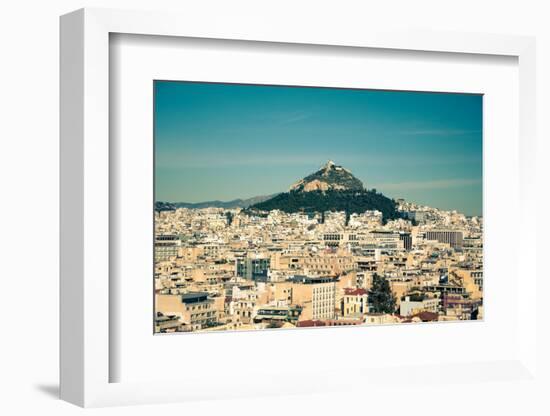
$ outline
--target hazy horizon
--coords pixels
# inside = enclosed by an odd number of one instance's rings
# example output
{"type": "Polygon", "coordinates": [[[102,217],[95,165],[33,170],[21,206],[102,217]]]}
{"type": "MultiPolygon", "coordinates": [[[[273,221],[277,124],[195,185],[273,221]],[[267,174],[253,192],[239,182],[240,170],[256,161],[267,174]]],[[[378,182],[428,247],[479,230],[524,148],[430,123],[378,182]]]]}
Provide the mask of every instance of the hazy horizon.
{"type": "Polygon", "coordinates": [[[267,86],[155,81],[155,196],[157,201],[193,203],[218,200],[227,201],[286,192],[292,183],[316,171],[329,159],[350,170],[369,189],[375,188],[386,196],[446,210],[456,210],[469,215],[482,215],[482,95],[267,86]]]}

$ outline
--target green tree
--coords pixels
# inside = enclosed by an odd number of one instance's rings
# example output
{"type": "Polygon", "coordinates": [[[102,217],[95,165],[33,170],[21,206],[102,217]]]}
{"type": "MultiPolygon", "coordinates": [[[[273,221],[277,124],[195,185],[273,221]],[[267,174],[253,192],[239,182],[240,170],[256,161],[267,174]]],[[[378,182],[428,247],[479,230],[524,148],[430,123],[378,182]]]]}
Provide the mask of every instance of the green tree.
{"type": "Polygon", "coordinates": [[[390,286],[389,282],[385,277],[374,274],[372,286],[368,293],[368,302],[371,310],[376,313],[394,313],[396,306],[396,300],[390,286]]]}
{"type": "Polygon", "coordinates": [[[232,224],[234,217],[233,213],[230,212],[230,211],[226,211],[228,212],[225,212],[226,220],[227,220],[227,224],[228,226],[232,225],[232,224]]]}
{"type": "Polygon", "coordinates": [[[363,213],[367,210],[378,210],[382,212],[384,223],[392,219],[400,218],[402,214],[397,211],[397,205],[394,200],[372,191],[327,190],[329,191],[315,191],[307,192],[293,191],[280,194],[266,201],[250,206],[247,211],[270,211],[274,209],[278,209],[288,213],[299,212],[345,211],[349,214],[356,213],[363,213]]]}

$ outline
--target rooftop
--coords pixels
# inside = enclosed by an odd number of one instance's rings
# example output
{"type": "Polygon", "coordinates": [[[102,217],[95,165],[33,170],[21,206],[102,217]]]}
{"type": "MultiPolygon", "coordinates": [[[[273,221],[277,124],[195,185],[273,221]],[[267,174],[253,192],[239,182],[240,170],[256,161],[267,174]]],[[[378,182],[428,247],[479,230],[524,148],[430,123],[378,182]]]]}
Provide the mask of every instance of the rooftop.
{"type": "Polygon", "coordinates": [[[208,293],[206,292],[190,292],[181,295],[181,301],[184,303],[194,303],[203,302],[207,300],[208,298],[208,293]]]}
{"type": "Polygon", "coordinates": [[[347,295],[351,295],[358,296],[365,295],[368,293],[367,290],[360,288],[345,288],[345,294],[347,295]]]}
{"type": "Polygon", "coordinates": [[[330,283],[335,281],[334,277],[307,276],[303,275],[295,275],[290,278],[290,282],[291,281],[295,283],[309,284],[313,284],[330,283]]]}

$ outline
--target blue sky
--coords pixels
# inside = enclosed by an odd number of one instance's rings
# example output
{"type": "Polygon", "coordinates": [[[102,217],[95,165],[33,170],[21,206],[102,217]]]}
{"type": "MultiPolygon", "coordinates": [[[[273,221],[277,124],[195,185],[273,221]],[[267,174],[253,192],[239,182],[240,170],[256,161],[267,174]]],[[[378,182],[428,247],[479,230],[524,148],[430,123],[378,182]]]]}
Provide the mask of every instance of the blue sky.
{"type": "Polygon", "coordinates": [[[220,84],[155,81],[155,174],[156,200],[190,202],[244,198],[284,191],[297,180],[316,170],[329,159],[351,170],[369,189],[374,188],[390,197],[400,198],[444,209],[456,209],[468,215],[482,215],[482,95],[387,91],[220,84]]]}

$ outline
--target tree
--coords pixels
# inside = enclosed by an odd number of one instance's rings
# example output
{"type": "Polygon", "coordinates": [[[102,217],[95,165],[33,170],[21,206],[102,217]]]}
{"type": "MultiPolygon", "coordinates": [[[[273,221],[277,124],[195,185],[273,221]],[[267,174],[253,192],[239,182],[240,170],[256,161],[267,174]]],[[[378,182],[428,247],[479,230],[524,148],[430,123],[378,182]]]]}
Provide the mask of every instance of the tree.
{"type": "Polygon", "coordinates": [[[384,277],[374,273],[373,278],[373,282],[371,288],[368,293],[368,303],[373,312],[378,313],[394,313],[396,306],[396,300],[390,286],[389,281],[384,277]]]}
{"type": "Polygon", "coordinates": [[[231,226],[234,218],[233,212],[232,214],[230,211],[226,211],[228,212],[225,212],[226,219],[227,221],[227,225],[230,226],[231,226]]]}
{"type": "Polygon", "coordinates": [[[269,211],[277,209],[287,213],[303,212],[345,211],[349,214],[357,213],[361,214],[368,210],[377,210],[382,212],[384,224],[389,220],[400,218],[402,215],[397,209],[397,205],[395,201],[381,194],[371,191],[329,190],[325,191],[312,191],[308,192],[296,191],[281,193],[270,199],[250,206],[248,211],[269,211]]]}

